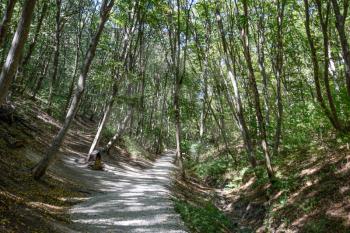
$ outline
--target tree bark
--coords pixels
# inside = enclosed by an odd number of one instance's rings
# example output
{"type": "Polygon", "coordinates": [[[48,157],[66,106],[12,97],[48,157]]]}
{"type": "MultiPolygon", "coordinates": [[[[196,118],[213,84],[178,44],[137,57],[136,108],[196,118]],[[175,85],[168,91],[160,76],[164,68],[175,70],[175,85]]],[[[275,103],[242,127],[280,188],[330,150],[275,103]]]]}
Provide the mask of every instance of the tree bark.
{"type": "Polygon", "coordinates": [[[92,39],[89,46],[82,68],[81,73],[78,80],[73,98],[66,116],[63,126],[53,140],[51,145],[45,155],[38,164],[34,167],[33,172],[34,179],[40,179],[45,173],[48,167],[53,163],[62,144],[73,120],[77,112],[85,87],[85,85],[89,70],[96,51],[97,46],[106,22],[108,19],[110,11],[114,4],[114,0],[104,0],[101,6],[100,17],[100,21],[95,35],[92,39]]]}
{"type": "Polygon", "coordinates": [[[18,24],[16,32],[13,38],[12,44],[10,49],[8,53],[6,61],[1,71],[0,78],[0,106],[5,102],[9,89],[12,83],[19,64],[19,61],[23,52],[24,45],[27,39],[30,27],[33,12],[36,4],[36,0],[26,0],[23,7],[20,20],[18,24]]]}

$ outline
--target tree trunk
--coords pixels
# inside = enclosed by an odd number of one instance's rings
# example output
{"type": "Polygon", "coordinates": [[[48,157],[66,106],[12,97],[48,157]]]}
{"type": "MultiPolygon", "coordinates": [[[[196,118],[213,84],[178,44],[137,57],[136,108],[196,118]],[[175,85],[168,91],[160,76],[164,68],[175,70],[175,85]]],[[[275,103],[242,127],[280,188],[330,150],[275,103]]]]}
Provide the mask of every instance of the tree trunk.
{"type": "MultiPolygon", "coordinates": [[[[266,43],[265,33],[264,16],[260,16],[259,18],[258,27],[258,39],[257,43],[258,62],[261,75],[263,79],[263,95],[265,111],[265,119],[267,131],[269,131],[270,125],[270,109],[269,105],[270,105],[268,89],[268,79],[269,79],[266,71],[265,62],[265,41],[266,43]]],[[[264,15],[264,12],[261,13],[264,15]]]]}
{"type": "Polygon", "coordinates": [[[92,61],[95,55],[96,49],[104,27],[109,15],[109,13],[114,4],[114,0],[108,1],[109,0],[104,0],[101,7],[100,17],[100,21],[95,35],[90,43],[81,72],[80,76],[79,76],[74,95],[65,119],[63,126],[58,133],[54,139],[44,158],[34,167],[33,172],[34,179],[40,179],[45,173],[48,167],[52,164],[55,159],[58,152],[63,142],[65,137],[76,114],[85,88],[85,84],[92,61]]]}
{"type": "Polygon", "coordinates": [[[130,110],[127,114],[122,122],[118,124],[117,131],[116,133],[110,140],[102,150],[108,153],[109,153],[110,150],[115,144],[125,131],[130,120],[132,113],[133,110],[130,110]]]}
{"type": "MultiPolygon", "coordinates": [[[[311,59],[313,67],[313,74],[316,92],[316,96],[317,100],[326,116],[330,121],[334,128],[339,131],[342,132],[345,130],[338,118],[337,118],[335,114],[334,116],[327,106],[324,100],[321,87],[320,80],[320,72],[318,60],[317,53],[313,38],[311,34],[310,23],[309,7],[309,3],[308,0],[304,0],[305,10],[305,28],[311,54],[311,59]]],[[[324,74],[328,76],[328,69],[324,74]]],[[[325,64],[328,64],[327,59],[325,59],[325,64]]],[[[325,45],[323,46],[327,46],[329,45],[325,45]]],[[[327,56],[328,58],[328,55],[324,55],[327,56]]]]}
{"type": "Polygon", "coordinates": [[[167,80],[168,75],[167,77],[168,72],[166,75],[165,82],[163,88],[164,90],[163,95],[162,110],[160,120],[160,128],[158,136],[156,151],[157,154],[160,154],[162,149],[163,149],[163,141],[164,121],[165,121],[164,119],[166,115],[167,107],[167,94],[168,96],[167,84],[168,78],[167,80]]]}
{"type": "Polygon", "coordinates": [[[176,78],[175,82],[174,99],[174,110],[175,124],[176,132],[175,130],[176,142],[176,150],[177,160],[179,164],[179,166],[182,170],[182,173],[184,173],[183,168],[183,159],[181,149],[181,130],[180,111],[180,84],[178,80],[180,78],[176,78]]]}
{"type": "Polygon", "coordinates": [[[4,43],[8,29],[8,27],[12,17],[15,5],[17,1],[18,0],[8,0],[6,8],[4,13],[3,18],[0,25],[0,48],[3,48],[4,43]]]}
{"type": "Polygon", "coordinates": [[[53,73],[50,82],[47,112],[50,116],[52,112],[52,98],[53,98],[56,87],[55,88],[57,81],[57,76],[59,63],[60,49],[61,32],[63,28],[63,27],[61,19],[61,10],[62,0],[56,0],[56,8],[57,6],[56,15],[56,21],[55,42],[54,52],[53,69],[53,73]]]}
{"type": "Polygon", "coordinates": [[[97,132],[93,141],[91,145],[90,149],[88,153],[88,159],[86,160],[89,160],[92,152],[94,151],[100,140],[102,131],[104,128],[104,127],[108,121],[109,118],[115,101],[115,97],[117,93],[117,87],[116,80],[115,82],[112,89],[112,93],[110,99],[107,104],[102,120],[99,125],[97,132]]]}
{"type": "Polygon", "coordinates": [[[248,27],[249,29],[248,18],[248,0],[243,0],[243,4],[245,20],[244,27],[243,25],[241,35],[242,39],[244,52],[244,56],[247,64],[248,70],[249,85],[251,90],[253,94],[253,98],[255,107],[256,115],[258,123],[258,127],[260,132],[260,137],[262,149],[265,157],[266,169],[271,182],[274,178],[274,172],[271,163],[270,154],[267,142],[267,137],[265,123],[261,110],[259,93],[257,87],[254,71],[252,63],[249,45],[249,32],[248,27]]]}
{"type": "Polygon", "coordinates": [[[43,21],[46,15],[48,9],[48,5],[47,1],[44,1],[43,4],[40,15],[40,17],[38,20],[35,31],[33,39],[29,46],[28,50],[24,58],[21,66],[24,67],[29,61],[36,45],[37,40],[43,23],[43,21]]]}
{"type": "Polygon", "coordinates": [[[347,91],[349,96],[350,96],[350,54],[349,45],[347,39],[345,27],[345,22],[347,15],[348,7],[348,0],[344,0],[344,12],[345,13],[341,14],[339,4],[337,0],[331,0],[333,7],[335,13],[336,25],[342,50],[342,54],[344,61],[345,70],[346,84],[347,91]]]}
{"type": "Polygon", "coordinates": [[[277,9],[278,15],[276,20],[277,22],[277,52],[275,64],[276,64],[276,96],[277,104],[276,125],[276,129],[274,137],[273,156],[277,156],[280,143],[281,136],[282,130],[283,110],[283,106],[281,92],[281,84],[283,77],[282,78],[283,72],[283,64],[284,60],[283,49],[283,26],[284,16],[285,0],[277,0],[277,9]]]}
{"type": "MultiPolygon", "coordinates": [[[[235,69],[232,68],[229,57],[228,45],[226,39],[222,21],[220,13],[218,6],[217,5],[216,14],[216,18],[218,25],[224,53],[225,64],[227,68],[228,72],[228,77],[231,82],[233,88],[235,109],[236,113],[236,118],[243,140],[246,151],[248,155],[248,158],[253,169],[255,169],[257,164],[256,160],[253,146],[251,138],[244,115],[244,108],[241,99],[241,95],[238,86],[238,82],[237,78],[235,74],[235,69]]],[[[236,62],[232,59],[233,65],[236,62]]]]}
{"type": "MultiPolygon", "coordinates": [[[[82,53],[81,48],[81,41],[83,30],[84,29],[86,24],[82,18],[82,12],[80,11],[78,17],[79,15],[79,19],[77,27],[76,39],[76,43],[75,48],[76,46],[74,65],[74,70],[71,78],[72,78],[68,94],[68,96],[66,99],[65,108],[64,106],[64,111],[62,111],[62,120],[65,116],[67,111],[71,100],[73,95],[74,89],[74,85],[76,81],[76,76],[79,69],[79,62],[80,54],[82,53]]],[[[80,4],[79,7],[81,7],[80,4]]]]}
{"type": "Polygon", "coordinates": [[[4,103],[8,93],[11,84],[12,84],[14,76],[17,70],[20,58],[22,54],[25,42],[26,42],[28,35],[33,12],[35,6],[36,0],[26,0],[23,7],[20,20],[18,24],[16,32],[13,38],[12,44],[10,49],[8,53],[6,61],[1,71],[0,78],[0,107],[4,103]]]}
{"type": "Polygon", "coordinates": [[[50,55],[49,55],[46,62],[44,66],[44,68],[34,88],[33,94],[32,95],[32,99],[36,100],[35,99],[37,94],[41,88],[42,84],[43,81],[46,76],[50,63],[50,55]]]}

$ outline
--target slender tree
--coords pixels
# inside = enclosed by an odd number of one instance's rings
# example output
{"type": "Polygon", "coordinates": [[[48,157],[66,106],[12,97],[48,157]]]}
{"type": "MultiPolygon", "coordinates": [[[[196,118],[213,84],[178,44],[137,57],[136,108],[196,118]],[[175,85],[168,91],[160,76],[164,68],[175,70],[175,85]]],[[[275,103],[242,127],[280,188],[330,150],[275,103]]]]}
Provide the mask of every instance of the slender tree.
{"type": "Polygon", "coordinates": [[[8,0],[7,3],[7,5],[4,13],[3,18],[0,24],[0,48],[2,48],[3,47],[6,36],[8,30],[9,24],[11,20],[16,2],[18,1],[16,0],[8,0]]]}
{"type": "Polygon", "coordinates": [[[11,47],[9,51],[5,62],[1,71],[0,78],[0,105],[4,104],[10,87],[18,67],[25,43],[27,39],[33,12],[36,4],[36,0],[26,0],[24,4],[19,22],[17,28],[16,32],[13,38],[11,47]]]}

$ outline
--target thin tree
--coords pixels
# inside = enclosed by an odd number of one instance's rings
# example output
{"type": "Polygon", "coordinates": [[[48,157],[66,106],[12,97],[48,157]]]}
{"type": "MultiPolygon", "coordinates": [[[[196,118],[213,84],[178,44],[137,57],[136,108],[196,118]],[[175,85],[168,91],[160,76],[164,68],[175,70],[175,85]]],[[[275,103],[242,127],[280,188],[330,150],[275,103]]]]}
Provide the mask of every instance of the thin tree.
{"type": "Polygon", "coordinates": [[[242,99],[236,74],[235,69],[235,64],[236,60],[235,56],[230,57],[235,53],[230,53],[227,41],[225,35],[221,14],[220,16],[219,6],[217,4],[216,9],[216,18],[218,25],[221,41],[223,49],[224,61],[227,69],[228,77],[231,82],[234,94],[234,101],[231,101],[229,96],[226,96],[227,102],[232,104],[231,111],[234,116],[233,118],[237,120],[239,130],[240,130],[243,140],[248,156],[251,165],[254,169],[257,164],[256,160],[252,141],[251,137],[246,121],[244,114],[244,108],[242,103],[242,99]],[[234,102],[234,107],[232,103],[232,102],[234,102]]]}
{"type": "Polygon", "coordinates": [[[339,38],[342,50],[342,54],[344,61],[345,70],[346,84],[347,91],[349,96],[350,96],[350,50],[347,38],[346,26],[345,24],[348,12],[349,4],[349,0],[343,0],[343,13],[341,13],[340,5],[338,0],[331,0],[333,7],[333,8],[335,15],[336,23],[335,23],[339,38]]]}
{"type": "Polygon", "coordinates": [[[107,102],[102,118],[99,125],[93,141],[90,147],[88,154],[88,161],[93,151],[94,151],[100,140],[102,131],[109,120],[116,96],[118,92],[118,86],[121,81],[121,79],[124,75],[122,69],[126,69],[128,62],[127,57],[130,52],[131,44],[135,29],[136,19],[136,9],[138,5],[137,1],[133,6],[132,10],[131,19],[131,25],[125,32],[124,37],[122,41],[123,47],[122,52],[118,54],[115,57],[116,62],[121,61],[123,62],[123,68],[116,67],[113,77],[113,82],[112,91],[110,96],[107,102]]]}
{"type": "Polygon", "coordinates": [[[20,61],[23,51],[24,45],[28,37],[29,29],[36,2],[36,0],[26,0],[23,7],[20,20],[19,21],[16,32],[13,38],[11,47],[9,51],[4,65],[1,71],[0,78],[0,106],[5,102],[9,89],[12,83],[20,61]]]}
{"type": "Polygon", "coordinates": [[[281,86],[283,75],[284,55],[283,40],[284,12],[286,0],[277,0],[277,18],[276,16],[277,31],[276,38],[277,38],[275,67],[276,87],[276,100],[277,104],[276,123],[276,129],[274,137],[273,156],[277,156],[280,143],[282,130],[283,110],[283,106],[281,90],[281,86]]]}
{"type": "Polygon", "coordinates": [[[329,78],[329,52],[328,25],[330,6],[329,1],[327,5],[326,15],[322,14],[322,9],[321,2],[317,0],[316,3],[321,26],[323,39],[324,57],[324,67],[323,78],[325,86],[326,92],[326,97],[323,96],[323,92],[321,82],[322,73],[320,70],[319,60],[317,50],[315,45],[314,38],[311,32],[310,11],[309,0],[304,0],[305,12],[305,28],[310,50],[312,66],[313,66],[313,75],[315,87],[316,94],[316,98],[324,113],[331,123],[333,127],[337,130],[341,132],[345,132],[349,131],[349,127],[345,125],[339,119],[330,89],[329,78]],[[328,101],[329,107],[327,105],[326,101],[328,101]]]}
{"type": "Polygon", "coordinates": [[[4,13],[3,18],[0,24],[0,48],[2,48],[3,47],[7,32],[8,32],[8,27],[10,23],[13,13],[15,5],[17,1],[18,0],[8,0],[7,3],[7,5],[4,13]]]}
{"type": "Polygon", "coordinates": [[[24,67],[29,61],[35,49],[36,44],[42,27],[43,23],[44,20],[47,15],[48,7],[48,2],[46,1],[44,1],[42,6],[40,16],[37,23],[34,33],[34,35],[26,53],[26,54],[23,59],[22,64],[21,66],[24,67]]]}
{"type": "Polygon", "coordinates": [[[50,82],[49,92],[48,103],[48,111],[47,109],[48,114],[51,114],[52,108],[52,99],[54,95],[55,87],[57,83],[57,77],[59,66],[60,48],[62,32],[64,27],[65,23],[62,16],[61,17],[62,5],[62,0],[56,0],[56,14],[55,19],[56,23],[55,38],[54,55],[53,66],[53,71],[52,76],[50,82]]]}
{"type": "Polygon", "coordinates": [[[260,103],[260,98],[257,86],[252,60],[250,49],[249,38],[249,25],[248,21],[249,19],[248,4],[248,0],[243,0],[243,12],[245,19],[243,25],[241,29],[241,36],[245,59],[248,69],[249,86],[251,91],[253,95],[254,106],[255,108],[256,116],[258,123],[258,127],[260,135],[261,146],[265,157],[265,161],[266,169],[271,182],[274,178],[274,171],[271,164],[270,153],[267,141],[266,125],[262,113],[260,103]]]}

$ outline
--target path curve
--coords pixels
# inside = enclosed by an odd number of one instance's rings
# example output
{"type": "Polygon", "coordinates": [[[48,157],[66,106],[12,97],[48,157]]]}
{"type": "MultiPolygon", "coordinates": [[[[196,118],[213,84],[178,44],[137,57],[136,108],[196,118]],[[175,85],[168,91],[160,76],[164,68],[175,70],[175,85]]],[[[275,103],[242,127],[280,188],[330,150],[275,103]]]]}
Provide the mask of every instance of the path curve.
{"type": "Polygon", "coordinates": [[[105,164],[105,171],[95,171],[84,169],[83,179],[91,183],[95,183],[95,187],[102,193],[92,197],[86,201],[75,206],[70,210],[71,218],[73,222],[73,229],[82,232],[87,232],[92,233],[97,232],[148,233],[183,233],[187,232],[185,227],[180,217],[174,210],[170,196],[169,186],[171,181],[171,172],[175,167],[173,163],[175,156],[174,151],[169,151],[155,161],[153,167],[145,170],[133,169],[125,169],[108,164],[105,164]]]}

